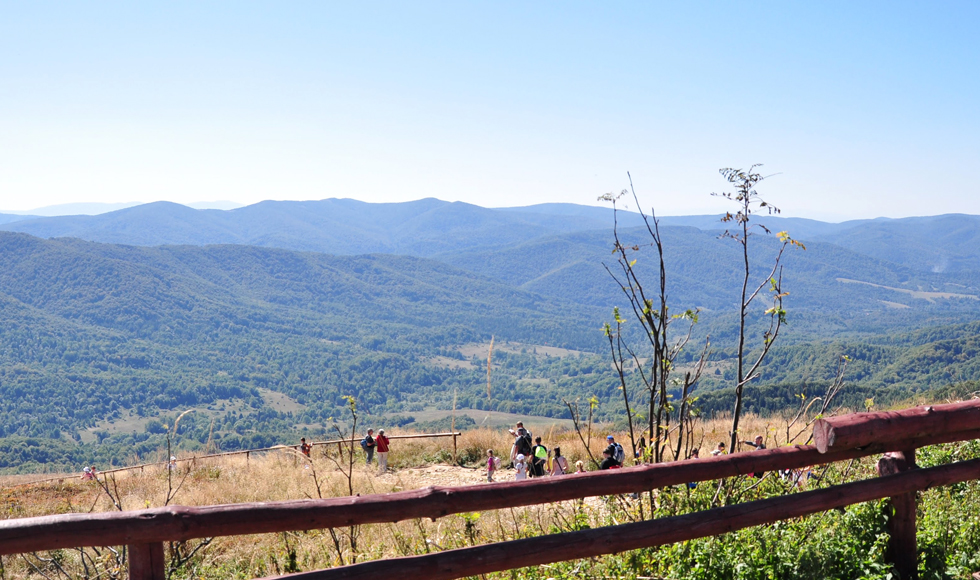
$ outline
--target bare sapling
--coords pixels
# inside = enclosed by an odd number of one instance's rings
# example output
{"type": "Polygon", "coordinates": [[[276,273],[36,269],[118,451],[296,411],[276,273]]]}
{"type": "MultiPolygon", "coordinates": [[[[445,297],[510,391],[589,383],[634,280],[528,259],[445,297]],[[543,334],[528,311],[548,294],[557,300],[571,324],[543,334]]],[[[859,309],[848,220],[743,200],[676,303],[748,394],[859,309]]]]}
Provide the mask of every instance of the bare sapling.
{"type": "Polygon", "coordinates": [[[834,377],[828,386],[823,396],[807,399],[806,389],[796,396],[800,399],[799,405],[792,418],[788,419],[785,430],[786,437],[785,444],[791,444],[804,433],[809,432],[810,434],[804,444],[809,444],[813,439],[813,422],[827,415],[834,401],[845,385],[844,375],[850,358],[842,354],[838,359],[834,377]],[[812,409],[818,404],[817,410],[812,409]]]}
{"type": "MultiPolygon", "coordinates": [[[[683,414],[691,411],[690,394],[700,377],[709,353],[707,342],[695,367],[682,383],[675,383],[672,379],[677,357],[690,341],[699,313],[698,309],[689,309],[679,314],[671,314],[668,303],[667,278],[663,239],[654,210],[648,216],[641,208],[630,177],[630,187],[617,194],[605,194],[598,199],[612,203],[614,212],[614,245],[612,253],[617,257],[615,266],[602,265],[621,289],[633,313],[633,319],[640,323],[643,347],[633,347],[624,337],[625,319],[621,316],[619,308],[614,308],[615,329],[607,323],[604,328],[624,398],[634,456],[639,456],[633,428],[634,411],[629,404],[631,384],[646,395],[648,410],[646,417],[650,448],[649,459],[655,463],[667,459],[674,416],[678,414],[673,402],[672,390],[681,387],[681,411],[679,422],[683,424],[683,414]],[[646,243],[624,243],[619,234],[617,201],[625,195],[631,196],[644,222],[650,241],[646,243]],[[658,275],[649,286],[641,277],[636,267],[640,252],[646,248],[653,248],[655,252],[654,265],[658,275]],[[687,327],[679,332],[672,330],[672,324],[683,320],[687,327]]],[[[681,425],[677,445],[672,454],[676,459],[685,440],[681,425]]]]}
{"type": "Polygon", "coordinates": [[[594,395],[588,399],[589,406],[588,415],[584,425],[579,408],[579,399],[572,402],[562,399],[568,409],[572,420],[574,429],[580,440],[594,468],[598,468],[600,464],[592,452],[591,448],[593,419],[595,410],[598,404],[598,400],[594,395]],[[583,429],[586,429],[586,435],[582,433],[583,429]]]}
{"type": "Polygon", "coordinates": [[[760,376],[759,369],[772,347],[786,321],[786,312],[783,306],[783,298],[789,294],[782,289],[782,259],[788,246],[795,246],[805,250],[803,244],[793,239],[784,230],[776,234],[781,243],[768,274],[760,278],[758,283],[750,287],[752,273],[749,256],[749,239],[757,229],[768,235],[772,233],[764,224],[751,222],[752,214],[764,209],[769,215],[780,214],[779,209],[761,198],[754,186],[767,178],[754,170],[762,165],[756,163],[747,170],[728,168],[720,169],[721,175],[734,187],[734,191],[711,194],[735,202],[739,208],[735,214],[728,212],[722,218],[722,222],[735,225],[723,233],[721,237],[735,240],[741,246],[743,271],[738,322],[739,327],[736,357],[736,374],[735,399],[730,436],[730,450],[735,451],[739,438],[739,424],[743,403],[743,392],[746,385],[760,376]],[[768,319],[768,324],[762,335],[761,349],[752,359],[747,361],[746,344],[746,325],[752,304],[766,288],[772,305],[764,312],[768,319]]]}

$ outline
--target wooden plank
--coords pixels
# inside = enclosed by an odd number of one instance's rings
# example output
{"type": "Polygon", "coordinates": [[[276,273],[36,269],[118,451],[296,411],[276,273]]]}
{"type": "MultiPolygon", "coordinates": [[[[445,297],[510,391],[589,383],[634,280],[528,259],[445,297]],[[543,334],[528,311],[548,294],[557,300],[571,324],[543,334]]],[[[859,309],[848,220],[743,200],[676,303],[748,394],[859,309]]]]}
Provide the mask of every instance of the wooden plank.
{"type": "Polygon", "coordinates": [[[832,448],[837,450],[863,447],[875,442],[924,437],[945,433],[980,429],[980,399],[951,404],[923,406],[898,411],[859,413],[821,419],[815,422],[813,430],[814,443],[823,454],[832,448]]]}
{"type": "Polygon", "coordinates": [[[792,446],[671,463],[655,464],[565,476],[457,487],[432,487],[395,493],[323,499],[192,507],[172,506],[127,512],[107,512],[87,514],[65,514],[0,521],[0,555],[65,548],[186,540],[196,538],[330,528],[373,523],[385,523],[417,518],[436,518],[458,513],[515,507],[596,496],[644,491],[661,487],[782,469],[792,469],[855,458],[898,448],[905,449],[966,438],[980,438],[980,430],[943,435],[910,442],[906,441],[822,454],[814,446],[792,446]]]}
{"type": "MultiPolygon", "coordinates": [[[[449,432],[445,433],[420,434],[398,435],[389,435],[388,439],[392,440],[405,439],[437,438],[442,437],[457,437],[463,434],[460,432],[449,432]]],[[[357,438],[328,440],[316,442],[312,442],[311,445],[326,445],[340,443],[346,443],[359,442],[362,438],[357,438]]]]}
{"type": "Polygon", "coordinates": [[[164,548],[161,542],[146,544],[133,544],[128,546],[129,558],[129,580],[166,580],[164,553],[164,548]]]}
{"type": "Polygon", "coordinates": [[[404,580],[449,580],[524,567],[598,556],[718,535],[741,529],[881,498],[901,495],[919,490],[980,478],[980,459],[927,469],[915,470],[884,477],[703,511],[685,515],[621,525],[537,537],[447,551],[420,556],[393,558],[324,570],[274,577],[295,580],[371,580],[394,577],[404,580]]]}
{"type": "MultiPolygon", "coordinates": [[[[886,559],[894,565],[900,580],[918,580],[916,525],[916,492],[912,492],[891,497],[889,502],[893,514],[889,520],[890,539],[886,559]]],[[[890,475],[907,471],[915,468],[915,449],[890,453],[880,459],[877,466],[879,475],[890,475]]]]}

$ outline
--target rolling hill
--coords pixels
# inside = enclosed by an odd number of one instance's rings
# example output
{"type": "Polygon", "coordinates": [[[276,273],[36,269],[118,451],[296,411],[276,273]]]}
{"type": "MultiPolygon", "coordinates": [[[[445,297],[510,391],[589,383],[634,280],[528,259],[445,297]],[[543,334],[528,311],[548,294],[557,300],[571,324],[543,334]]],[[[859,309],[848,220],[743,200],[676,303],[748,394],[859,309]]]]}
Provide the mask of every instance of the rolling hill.
{"type": "MultiPolygon", "coordinates": [[[[219,421],[215,432],[226,448],[276,441],[277,434],[294,432],[298,424],[322,432],[344,409],[343,395],[355,395],[366,417],[450,404],[453,389],[466,390],[459,405],[475,408],[484,403],[485,371],[466,362],[457,347],[490,339],[594,351],[602,345],[595,315],[426,259],[383,255],[339,256],[244,246],[142,248],[102,244],[69,239],[43,240],[22,234],[0,233],[0,314],[5,326],[0,338],[0,436],[82,441],[101,432],[100,444],[158,448],[160,440],[144,430],[150,421],[191,406],[219,421]],[[279,393],[295,403],[297,410],[285,414],[268,403],[268,393],[279,393]],[[131,433],[110,438],[120,421],[136,426],[131,433]]],[[[573,368],[584,377],[582,364],[528,355],[523,367],[498,376],[501,410],[512,410],[514,400],[542,415],[561,411],[554,389],[537,390],[517,380],[528,372],[541,372],[558,382],[573,368]]],[[[207,439],[209,429],[190,418],[185,425],[207,439]]]]}
{"type": "Polygon", "coordinates": [[[170,202],[156,202],[94,216],[65,216],[22,220],[0,225],[0,229],[26,233],[43,238],[72,237],[98,242],[150,246],[169,244],[197,245],[236,244],[340,254],[388,253],[425,257],[436,253],[472,247],[491,248],[527,240],[548,234],[610,227],[610,210],[580,215],[560,215],[527,211],[500,211],[457,202],[451,203],[429,198],[407,203],[373,204],[346,199],[299,202],[268,201],[232,210],[196,210],[170,202]]]}
{"type": "MultiPolygon", "coordinates": [[[[267,201],[231,210],[198,210],[167,202],[150,203],[93,216],[0,216],[0,229],[28,233],[42,238],[75,237],[91,241],[147,246],[170,244],[198,245],[239,244],[339,254],[387,253],[429,257],[437,254],[494,249],[560,235],[593,231],[611,232],[613,220],[610,208],[555,203],[509,208],[490,208],[429,198],[405,203],[367,203],[349,199],[328,199],[317,201],[267,201]]],[[[799,240],[830,243],[859,254],[923,272],[980,272],[980,216],[950,214],[937,216],[891,219],[855,220],[838,223],[774,216],[758,216],[757,221],[775,231],[787,230],[799,240]]],[[[718,216],[661,216],[661,226],[693,227],[708,233],[725,229],[718,216]]],[[[621,228],[642,226],[638,213],[620,211],[619,216],[621,228]]]]}

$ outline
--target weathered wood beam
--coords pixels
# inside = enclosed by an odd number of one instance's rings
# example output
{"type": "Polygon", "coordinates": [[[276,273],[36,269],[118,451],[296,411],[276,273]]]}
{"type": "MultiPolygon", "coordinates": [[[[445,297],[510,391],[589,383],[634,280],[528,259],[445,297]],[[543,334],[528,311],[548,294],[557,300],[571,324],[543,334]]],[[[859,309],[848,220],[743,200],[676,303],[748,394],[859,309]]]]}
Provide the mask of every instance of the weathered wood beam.
{"type": "Polygon", "coordinates": [[[417,556],[386,559],[330,569],[275,577],[290,580],[375,580],[379,578],[396,577],[402,580],[448,580],[537,565],[598,556],[718,535],[750,527],[886,497],[898,496],[924,489],[980,478],[980,458],[928,469],[918,470],[807,492],[798,493],[679,516],[587,530],[556,534],[417,556]]]}
{"type": "Polygon", "coordinates": [[[163,544],[159,542],[148,544],[136,544],[128,546],[129,560],[129,580],[166,580],[164,553],[163,544]]]}
{"type": "MultiPolygon", "coordinates": [[[[893,564],[900,580],[918,580],[916,513],[916,491],[889,498],[892,515],[888,522],[890,535],[886,559],[893,564]]],[[[892,452],[879,459],[877,469],[879,475],[884,476],[904,472],[915,468],[915,450],[911,449],[901,452],[892,452]]]]}
{"type": "Polygon", "coordinates": [[[0,555],[86,546],[105,546],[183,540],[216,536],[241,535],[342,527],[352,525],[393,522],[417,518],[436,518],[452,514],[524,506],[596,496],[636,492],[697,481],[705,481],[765,471],[799,468],[855,458],[883,452],[980,437],[980,429],[919,439],[877,444],[858,449],[822,454],[813,446],[793,446],[692,460],[565,476],[457,487],[432,487],[395,493],[312,500],[217,505],[197,507],[172,506],[135,511],[53,515],[0,521],[0,555]]]}
{"type": "Polygon", "coordinates": [[[957,403],[925,406],[897,411],[858,413],[820,419],[815,422],[813,430],[814,442],[820,452],[825,453],[829,451],[863,447],[877,442],[926,437],[943,433],[973,430],[980,428],[980,399],[957,403]]]}

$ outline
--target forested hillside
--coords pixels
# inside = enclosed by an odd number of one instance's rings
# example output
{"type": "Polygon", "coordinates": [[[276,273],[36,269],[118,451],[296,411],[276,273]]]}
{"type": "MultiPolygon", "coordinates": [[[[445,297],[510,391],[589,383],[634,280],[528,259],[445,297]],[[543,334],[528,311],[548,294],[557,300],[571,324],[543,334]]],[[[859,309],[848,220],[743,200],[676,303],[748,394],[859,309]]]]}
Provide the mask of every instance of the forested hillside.
{"type": "MultiPolygon", "coordinates": [[[[455,394],[459,408],[566,418],[563,400],[598,398],[597,419],[615,421],[621,416],[621,398],[600,328],[625,301],[603,264],[613,266],[610,210],[562,204],[493,210],[432,200],[375,205],[345,200],[270,202],[226,212],[193,210],[173,204],[150,204],[101,215],[19,220],[6,224],[45,236],[70,235],[135,243],[127,246],[64,238],[47,240],[20,233],[0,234],[0,469],[31,469],[144,456],[159,450],[165,428],[180,411],[196,410],[181,421],[183,445],[211,443],[222,449],[261,446],[324,433],[345,414],[344,395],[356,396],[362,420],[402,425],[450,408],[455,394]],[[491,335],[496,343],[491,394],[487,397],[486,355],[491,335]],[[369,250],[413,255],[350,254],[369,250]]],[[[749,410],[774,411],[793,404],[805,388],[813,395],[829,380],[839,355],[851,357],[844,402],[860,406],[868,396],[882,402],[979,378],[980,273],[969,269],[971,250],[951,238],[970,240],[971,216],[940,216],[915,222],[918,234],[901,235],[903,220],[874,221],[890,244],[863,243],[861,235],[876,235],[867,223],[832,224],[789,218],[766,218],[772,228],[796,228],[815,240],[786,254],[783,276],[789,323],[748,397],[749,410]],[[931,266],[937,246],[945,243],[958,257],[946,271],[931,266]]],[[[716,217],[665,218],[664,223],[669,298],[674,309],[701,308],[694,339],[712,336],[712,363],[698,388],[704,412],[725,411],[729,407],[740,255],[732,240],[719,239],[716,217]]],[[[638,245],[637,271],[655,286],[655,259],[635,214],[621,214],[622,239],[638,245]]],[[[775,254],[773,238],[755,237],[752,258],[761,273],[775,254]]],[[[751,314],[751,326],[760,322],[762,305],[751,314]]]]}
{"type": "MultiPolygon", "coordinates": [[[[783,273],[784,287],[790,293],[786,301],[791,323],[784,335],[790,342],[845,335],[858,336],[881,334],[934,325],[952,324],[980,317],[980,274],[974,272],[946,273],[923,272],[866,256],[826,242],[807,243],[805,251],[794,248],[786,252],[783,273]]],[[[610,254],[610,232],[594,231],[559,235],[496,249],[439,254],[435,258],[531,292],[610,310],[610,305],[625,305],[622,293],[603,265],[615,268],[615,257],[610,254]]],[[[720,239],[717,234],[687,227],[663,226],[669,297],[675,309],[704,308],[703,331],[721,338],[729,337],[734,326],[729,314],[735,309],[741,284],[740,250],[732,240],[720,239]]],[[[620,233],[625,244],[638,244],[640,251],[635,253],[637,271],[655,287],[657,260],[645,228],[630,228],[620,233]]],[[[752,256],[757,273],[766,274],[777,249],[776,239],[758,236],[752,256]]]]}
{"type": "MultiPolygon", "coordinates": [[[[343,395],[355,395],[365,417],[450,404],[453,388],[465,389],[460,406],[471,404],[472,385],[485,384],[485,372],[461,360],[460,345],[496,340],[594,351],[602,345],[595,312],[573,308],[423,259],[387,256],[342,257],[240,246],[135,248],[69,240],[45,241],[18,233],[0,235],[0,308],[5,326],[0,341],[0,437],[25,436],[81,441],[91,434],[114,444],[145,444],[132,450],[146,452],[160,444],[143,431],[150,421],[189,407],[211,407],[218,439],[225,448],[266,442],[303,424],[320,433],[344,409],[343,395]],[[111,438],[119,423],[136,426],[137,439],[111,438]],[[277,410],[264,391],[287,396],[292,411],[277,410]]],[[[520,384],[503,373],[498,379],[496,405],[526,411],[550,414],[561,411],[553,389],[512,393],[520,384]]],[[[570,356],[557,371],[546,357],[526,356],[528,366],[553,380],[583,373],[570,356]]],[[[186,428],[207,431],[208,421],[187,419],[186,428]]]]}

